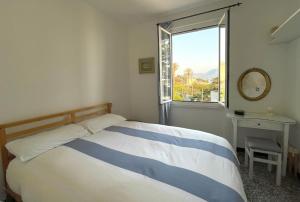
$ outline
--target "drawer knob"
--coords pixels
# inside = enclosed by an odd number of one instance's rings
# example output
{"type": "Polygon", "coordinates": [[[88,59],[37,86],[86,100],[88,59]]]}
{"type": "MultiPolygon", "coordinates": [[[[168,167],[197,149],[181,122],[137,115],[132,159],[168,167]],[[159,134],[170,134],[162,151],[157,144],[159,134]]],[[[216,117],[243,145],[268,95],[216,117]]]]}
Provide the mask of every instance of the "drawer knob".
{"type": "Polygon", "coordinates": [[[261,123],[256,124],[259,126],[261,126],[261,123]]]}

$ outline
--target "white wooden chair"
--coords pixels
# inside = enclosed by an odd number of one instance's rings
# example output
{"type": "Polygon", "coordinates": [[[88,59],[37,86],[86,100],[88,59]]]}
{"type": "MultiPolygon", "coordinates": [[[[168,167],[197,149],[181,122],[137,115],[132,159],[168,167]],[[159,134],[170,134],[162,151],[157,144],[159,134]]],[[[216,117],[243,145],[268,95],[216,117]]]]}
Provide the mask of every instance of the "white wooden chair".
{"type": "Polygon", "coordinates": [[[280,187],[281,181],[281,177],[282,155],[282,151],[280,147],[276,144],[276,142],[270,139],[254,137],[246,137],[245,140],[245,165],[248,166],[248,157],[250,161],[249,164],[249,176],[251,180],[253,177],[253,165],[254,161],[268,164],[268,169],[271,173],[272,168],[272,164],[277,166],[276,175],[276,185],[280,187]],[[255,152],[266,154],[268,155],[268,159],[254,157],[255,152]]]}

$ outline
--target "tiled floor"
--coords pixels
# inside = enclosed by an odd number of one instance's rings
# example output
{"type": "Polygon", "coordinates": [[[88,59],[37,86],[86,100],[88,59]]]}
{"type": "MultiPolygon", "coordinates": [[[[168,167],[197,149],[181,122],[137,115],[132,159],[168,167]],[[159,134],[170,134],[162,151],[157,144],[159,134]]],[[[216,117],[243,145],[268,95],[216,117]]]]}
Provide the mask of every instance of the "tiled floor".
{"type": "Polygon", "coordinates": [[[267,165],[265,164],[254,162],[254,177],[251,181],[248,176],[248,169],[244,165],[244,152],[240,152],[238,154],[241,164],[240,170],[242,179],[244,184],[245,191],[249,202],[300,202],[300,180],[289,174],[286,177],[282,178],[282,183],[280,187],[275,185],[275,167],[273,168],[273,172],[269,173],[267,170],[267,165]]]}

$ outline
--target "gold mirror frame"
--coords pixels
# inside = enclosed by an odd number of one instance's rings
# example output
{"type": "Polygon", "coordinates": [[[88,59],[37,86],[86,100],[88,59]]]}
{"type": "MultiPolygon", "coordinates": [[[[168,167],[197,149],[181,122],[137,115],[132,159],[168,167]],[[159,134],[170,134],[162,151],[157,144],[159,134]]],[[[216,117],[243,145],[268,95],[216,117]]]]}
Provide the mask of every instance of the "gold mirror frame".
{"type": "Polygon", "coordinates": [[[259,68],[251,68],[244,72],[243,72],[239,78],[238,83],[238,90],[241,96],[247,100],[252,101],[257,101],[262,99],[267,96],[271,89],[271,80],[267,72],[259,68]],[[266,83],[266,87],[263,93],[260,95],[256,97],[250,97],[244,94],[242,87],[243,80],[247,74],[251,73],[252,72],[257,72],[261,74],[262,74],[265,79],[266,83]]]}

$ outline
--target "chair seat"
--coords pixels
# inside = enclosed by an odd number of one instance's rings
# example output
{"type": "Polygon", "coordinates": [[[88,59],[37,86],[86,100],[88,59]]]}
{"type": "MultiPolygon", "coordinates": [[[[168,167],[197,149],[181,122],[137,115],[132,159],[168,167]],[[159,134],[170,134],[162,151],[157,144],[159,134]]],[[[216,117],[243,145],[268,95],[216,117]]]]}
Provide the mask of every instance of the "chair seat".
{"type": "Polygon", "coordinates": [[[280,153],[282,152],[280,147],[278,146],[276,142],[270,139],[254,137],[247,137],[246,143],[249,148],[261,150],[265,151],[269,151],[273,152],[280,153]]]}

